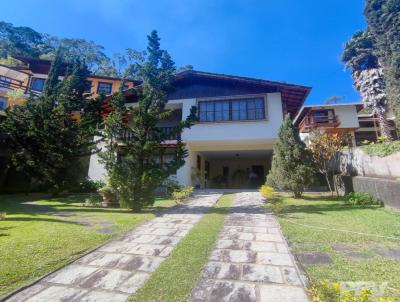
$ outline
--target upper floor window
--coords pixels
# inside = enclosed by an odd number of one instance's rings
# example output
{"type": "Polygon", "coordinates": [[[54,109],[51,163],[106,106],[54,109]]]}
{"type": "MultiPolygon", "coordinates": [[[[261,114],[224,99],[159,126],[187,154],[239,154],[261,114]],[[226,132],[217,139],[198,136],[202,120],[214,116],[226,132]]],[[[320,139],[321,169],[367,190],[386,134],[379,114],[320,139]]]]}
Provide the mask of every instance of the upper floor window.
{"type": "Polygon", "coordinates": [[[100,82],[99,81],[98,86],[97,93],[101,93],[102,92],[107,95],[111,94],[112,90],[112,83],[100,82]]]}
{"type": "Polygon", "coordinates": [[[39,78],[32,78],[31,83],[31,89],[37,91],[43,91],[45,83],[45,79],[39,78]]]}
{"type": "Polygon", "coordinates": [[[0,87],[4,87],[6,88],[10,87],[11,83],[11,79],[7,77],[3,76],[0,76],[0,87]]]}
{"type": "Polygon", "coordinates": [[[265,118],[265,103],[263,97],[256,97],[254,98],[235,99],[227,100],[203,101],[199,101],[199,121],[203,122],[236,121],[243,120],[260,120],[265,118]]]}
{"type": "Polygon", "coordinates": [[[122,90],[125,91],[129,89],[129,86],[127,85],[123,85],[122,90]]]}
{"type": "Polygon", "coordinates": [[[325,109],[320,110],[314,110],[312,111],[312,115],[316,123],[320,122],[324,123],[325,122],[329,122],[334,121],[335,117],[334,110],[332,109],[325,109]]]}
{"type": "Polygon", "coordinates": [[[92,81],[88,80],[86,82],[85,92],[84,90],[85,93],[90,93],[92,88],[92,81]]]}
{"type": "Polygon", "coordinates": [[[7,106],[7,99],[5,97],[1,97],[0,95],[0,110],[5,110],[7,106]]]}

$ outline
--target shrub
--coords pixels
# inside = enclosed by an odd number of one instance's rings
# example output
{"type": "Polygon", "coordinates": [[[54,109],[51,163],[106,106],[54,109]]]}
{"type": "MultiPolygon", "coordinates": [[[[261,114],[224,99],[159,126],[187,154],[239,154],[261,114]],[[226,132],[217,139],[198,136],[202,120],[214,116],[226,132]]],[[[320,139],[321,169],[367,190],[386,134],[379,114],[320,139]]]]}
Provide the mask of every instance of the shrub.
{"type": "Polygon", "coordinates": [[[79,184],[79,192],[86,193],[91,193],[99,191],[97,190],[104,186],[104,182],[100,180],[93,180],[88,177],[85,177],[79,184]]]}
{"type": "Polygon", "coordinates": [[[0,221],[3,220],[7,219],[6,218],[6,212],[0,212],[0,221]]]}
{"type": "Polygon", "coordinates": [[[98,194],[90,194],[85,200],[83,206],[88,207],[100,207],[102,202],[102,197],[98,194]]]}
{"type": "Polygon", "coordinates": [[[177,203],[181,203],[182,202],[186,199],[190,197],[192,193],[194,188],[189,186],[174,191],[171,195],[172,199],[177,203]]]}
{"type": "Polygon", "coordinates": [[[171,197],[173,192],[176,191],[180,190],[182,187],[177,181],[176,179],[168,178],[163,182],[162,187],[164,187],[166,191],[167,196],[170,197],[171,197]]]}
{"type": "Polygon", "coordinates": [[[260,192],[262,196],[262,197],[267,198],[273,198],[275,194],[275,191],[273,187],[266,185],[262,185],[260,188],[260,192]]]}
{"type": "Polygon", "coordinates": [[[318,302],[394,302],[394,300],[390,298],[378,297],[374,297],[371,290],[365,288],[361,290],[359,294],[356,294],[350,291],[342,290],[340,284],[336,282],[332,282],[328,280],[322,280],[312,287],[311,292],[313,296],[313,301],[318,302]]]}
{"type": "Polygon", "coordinates": [[[365,192],[349,192],[345,197],[345,201],[350,204],[353,205],[370,205],[379,204],[379,202],[372,196],[369,193],[365,192]]]}
{"type": "Polygon", "coordinates": [[[384,142],[376,143],[372,143],[368,145],[364,145],[360,148],[366,153],[371,156],[376,156],[383,157],[388,156],[397,152],[400,152],[400,141],[392,141],[386,142],[388,141],[382,141],[384,142]]]}
{"type": "Polygon", "coordinates": [[[282,190],[288,190],[292,192],[296,198],[301,197],[305,189],[311,182],[315,172],[311,154],[310,151],[306,149],[304,142],[300,139],[298,130],[293,124],[288,114],[286,116],[279,130],[278,139],[273,148],[273,155],[271,168],[267,178],[267,184],[282,190]]]}
{"type": "Polygon", "coordinates": [[[281,216],[284,211],[285,207],[282,201],[279,200],[279,201],[272,202],[270,206],[275,214],[277,216],[281,216]]]}

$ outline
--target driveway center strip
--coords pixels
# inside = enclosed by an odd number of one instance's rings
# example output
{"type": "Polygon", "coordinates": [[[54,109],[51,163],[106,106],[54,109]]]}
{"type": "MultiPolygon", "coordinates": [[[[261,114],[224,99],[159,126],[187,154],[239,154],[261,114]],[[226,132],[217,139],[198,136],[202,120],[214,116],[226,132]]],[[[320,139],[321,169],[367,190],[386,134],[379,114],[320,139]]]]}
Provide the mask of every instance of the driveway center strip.
{"type": "Polygon", "coordinates": [[[168,256],[176,245],[214,204],[220,198],[222,194],[196,194],[189,202],[168,211],[148,222],[127,232],[122,236],[116,239],[50,275],[44,279],[9,298],[7,302],[22,301],[32,302],[45,301],[53,302],[60,301],[115,302],[124,301],[139,288],[168,256]]]}
{"type": "Polygon", "coordinates": [[[306,294],[303,279],[288,248],[287,244],[281,232],[279,223],[274,215],[263,207],[261,196],[257,191],[237,194],[222,230],[200,280],[193,292],[191,299],[196,302],[224,301],[269,302],[304,302],[309,301],[306,294]]]}

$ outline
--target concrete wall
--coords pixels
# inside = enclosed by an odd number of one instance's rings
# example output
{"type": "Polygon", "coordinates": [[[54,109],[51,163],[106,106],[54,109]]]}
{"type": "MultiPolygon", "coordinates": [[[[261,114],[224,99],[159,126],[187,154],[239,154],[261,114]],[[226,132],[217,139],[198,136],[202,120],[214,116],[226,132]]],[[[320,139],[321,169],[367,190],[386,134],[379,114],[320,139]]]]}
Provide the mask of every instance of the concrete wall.
{"type": "Polygon", "coordinates": [[[380,201],[384,202],[385,206],[396,208],[400,209],[400,182],[395,180],[367,177],[361,177],[357,176],[352,178],[352,182],[354,191],[359,192],[366,192],[370,194],[380,201]]]}
{"type": "Polygon", "coordinates": [[[337,169],[343,174],[348,175],[352,175],[374,177],[387,178],[394,179],[400,177],[400,152],[384,157],[374,156],[370,156],[364,152],[361,148],[352,148],[348,150],[343,151],[337,164],[337,169]]]}

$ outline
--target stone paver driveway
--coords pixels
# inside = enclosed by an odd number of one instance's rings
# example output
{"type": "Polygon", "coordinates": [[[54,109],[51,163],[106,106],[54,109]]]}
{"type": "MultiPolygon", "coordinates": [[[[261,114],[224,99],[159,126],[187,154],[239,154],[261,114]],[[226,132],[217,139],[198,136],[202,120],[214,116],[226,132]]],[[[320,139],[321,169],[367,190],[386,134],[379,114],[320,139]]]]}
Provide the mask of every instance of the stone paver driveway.
{"type": "Polygon", "coordinates": [[[175,246],[199,220],[204,213],[218,200],[221,194],[196,194],[188,203],[173,209],[146,223],[129,231],[117,239],[112,241],[60,270],[55,272],[33,285],[11,297],[5,301],[52,302],[64,301],[73,302],[79,301],[94,302],[114,302],[125,301],[129,295],[135,292],[169,255],[175,246]]]}
{"type": "Polygon", "coordinates": [[[220,302],[224,301],[247,302],[255,301],[260,302],[308,302],[302,277],[289,250],[286,242],[281,232],[279,224],[275,216],[271,213],[267,213],[262,204],[261,196],[258,192],[238,193],[226,222],[220,234],[208,263],[199,282],[192,293],[192,301],[199,302],[211,301],[220,302]]]}

